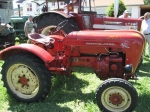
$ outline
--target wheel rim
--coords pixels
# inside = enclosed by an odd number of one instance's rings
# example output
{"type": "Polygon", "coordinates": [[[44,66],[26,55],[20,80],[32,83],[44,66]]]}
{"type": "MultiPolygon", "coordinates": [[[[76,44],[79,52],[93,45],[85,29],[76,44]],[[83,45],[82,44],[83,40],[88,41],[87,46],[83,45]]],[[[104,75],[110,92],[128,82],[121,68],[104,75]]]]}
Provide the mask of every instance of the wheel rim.
{"type": "Polygon", "coordinates": [[[126,110],[128,107],[129,109],[129,107],[131,103],[131,97],[129,93],[129,92],[122,88],[120,87],[115,86],[111,87],[105,90],[102,94],[101,99],[103,106],[107,109],[111,111],[116,111],[120,112],[126,110]]]}
{"type": "Polygon", "coordinates": [[[12,65],[8,70],[7,75],[7,82],[10,88],[15,94],[21,98],[28,99],[32,98],[38,93],[39,89],[39,81],[33,70],[28,67],[28,66],[21,64],[16,64],[12,65]]]}
{"type": "Polygon", "coordinates": [[[45,27],[41,33],[42,34],[47,36],[47,34],[48,36],[50,32],[55,28],[57,27],[55,26],[47,26],[49,27],[45,27]]]}

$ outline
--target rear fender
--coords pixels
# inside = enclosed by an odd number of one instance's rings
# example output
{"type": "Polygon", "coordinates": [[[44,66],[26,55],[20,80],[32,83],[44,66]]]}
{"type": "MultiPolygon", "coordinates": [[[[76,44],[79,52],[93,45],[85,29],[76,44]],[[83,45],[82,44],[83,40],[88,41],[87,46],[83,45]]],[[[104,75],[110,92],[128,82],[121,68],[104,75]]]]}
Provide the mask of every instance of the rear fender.
{"type": "Polygon", "coordinates": [[[0,52],[0,60],[5,60],[11,56],[19,53],[30,53],[35,55],[45,62],[45,64],[49,63],[50,62],[55,58],[45,50],[42,48],[38,46],[31,44],[19,44],[21,45],[12,46],[5,49],[1,51],[0,52]]]}
{"type": "Polygon", "coordinates": [[[43,13],[36,17],[35,19],[37,19],[45,15],[52,14],[56,14],[60,15],[65,18],[69,18],[68,19],[72,17],[72,15],[69,15],[65,13],[62,11],[48,11],[50,12],[43,13]]]}

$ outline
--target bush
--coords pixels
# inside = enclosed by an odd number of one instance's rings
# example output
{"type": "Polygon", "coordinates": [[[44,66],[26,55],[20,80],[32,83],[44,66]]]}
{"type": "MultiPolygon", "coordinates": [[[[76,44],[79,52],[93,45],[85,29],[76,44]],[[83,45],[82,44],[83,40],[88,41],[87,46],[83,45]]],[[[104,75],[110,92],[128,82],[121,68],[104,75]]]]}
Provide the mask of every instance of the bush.
{"type": "Polygon", "coordinates": [[[144,0],[144,4],[146,5],[150,5],[150,0],[144,0]]]}
{"type": "MultiPolygon", "coordinates": [[[[119,16],[123,14],[124,10],[126,10],[126,7],[122,1],[123,0],[119,0],[119,9],[117,17],[118,16],[119,16]]],[[[113,3],[107,8],[107,12],[106,15],[110,17],[114,17],[114,3],[113,3]]]]}

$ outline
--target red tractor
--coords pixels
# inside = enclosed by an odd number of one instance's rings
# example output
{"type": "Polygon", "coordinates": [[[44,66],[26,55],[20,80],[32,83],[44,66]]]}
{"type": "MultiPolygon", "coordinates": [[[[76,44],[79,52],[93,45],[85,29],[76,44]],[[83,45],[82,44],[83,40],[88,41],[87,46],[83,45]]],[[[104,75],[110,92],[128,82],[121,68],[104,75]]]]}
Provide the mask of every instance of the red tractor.
{"type": "Polygon", "coordinates": [[[96,92],[96,100],[99,108],[103,111],[127,111],[131,112],[135,108],[137,103],[138,97],[137,93],[135,89],[127,80],[131,79],[135,79],[135,74],[143,52],[145,44],[145,39],[137,30],[140,30],[141,20],[133,19],[122,19],[109,17],[105,17],[97,14],[93,10],[92,2],[89,0],[89,7],[84,7],[83,3],[79,0],[72,0],[72,4],[69,0],[65,1],[67,4],[68,12],[60,11],[52,11],[44,13],[34,19],[37,24],[36,31],[40,33],[30,34],[29,37],[31,41],[31,44],[22,44],[10,47],[0,52],[0,60],[4,60],[1,73],[2,75],[2,81],[3,81],[8,93],[14,97],[17,101],[26,102],[28,103],[41,101],[46,98],[46,97],[50,91],[52,85],[51,80],[52,75],[56,74],[69,76],[72,72],[72,68],[77,66],[82,67],[87,67],[92,68],[95,73],[100,80],[105,80],[98,88],[96,92]],[[74,7],[78,7],[78,13],[73,12],[74,7]],[[135,30],[117,30],[118,29],[130,29],[128,28],[135,29],[135,30]],[[103,30],[105,29],[117,29],[115,30],[103,30]]]}
{"type": "Polygon", "coordinates": [[[51,31],[51,35],[46,36],[38,33],[30,34],[29,37],[31,41],[31,44],[22,44],[14,46],[7,48],[0,52],[0,60],[4,60],[4,65],[3,63],[1,72],[2,76],[2,81],[3,81],[8,93],[18,101],[25,102],[29,103],[42,101],[49,94],[52,85],[51,78],[54,74],[64,75],[69,76],[72,72],[72,67],[88,67],[92,69],[100,80],[105,80],[98,88],[96,92],[96,99],[98,107],[103,111],[114,111],[116,112],[127,111],[131,112],[137,106],[138,95],[135,88],[130,84],[127,80],[136,78],[135,73],[143,52],[145,44],[145,40],[143,36],[138,31],[132,30],[95,30],[74,31],[68,34],[63,30],[62,30],[69,21],[70,20],[65,20],[62,22],[51,31]]]}
{"type": "MultiPolygon", "coordinates": [[[[63,29],[67,34],[73,31],[84,30],[106,30],[111,29],[115,30],[126,29],[132,29],[140,31],[141,25],[141,19],[133,18],[125,18],[108,17],[103,15],[97,14],[95,6],[96,2],[95,0],[57,0],[58,3],[58,7],[57,11],[49,11],[44,13],[40,15],[35,18],[35,23],[36,21],[37,26],[35,29],[36,32],[46,35],[50,34],[50,31],[55,27],[61,22],[65,20],[67,20],[69,21],[65,26],[63,29]],[[63,1],[67,4],[63,12],[62,10],[59,6],[59,1],[63,1]]],[[[118,9],[116,8],[115,8],[116,10],[118,9]]],[[[113,11],[116,12],[118,11],[113,11]]]]}

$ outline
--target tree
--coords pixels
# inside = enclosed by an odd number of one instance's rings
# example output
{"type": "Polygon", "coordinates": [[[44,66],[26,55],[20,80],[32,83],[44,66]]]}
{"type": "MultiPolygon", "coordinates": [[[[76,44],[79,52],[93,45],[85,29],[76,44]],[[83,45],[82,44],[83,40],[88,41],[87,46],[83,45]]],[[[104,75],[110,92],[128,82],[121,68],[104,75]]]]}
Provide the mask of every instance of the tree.
{"type": "MultiPolygon", "coordinates": [[[[107,12],[106,15],[110,17],[114,17],[114,3],[113,3],[107,8],[107,12]]],[[[126,7],[122,1],[123,0],[119,0],[119,7],[118,16],[122,15],[124,11],[125,9],[126,11],[126,7]]]]}
{"type": "Polygon", "coordinates": [[[146,5],[150,5],[150,0],[144,0],[144,4],[146,5]]]}

